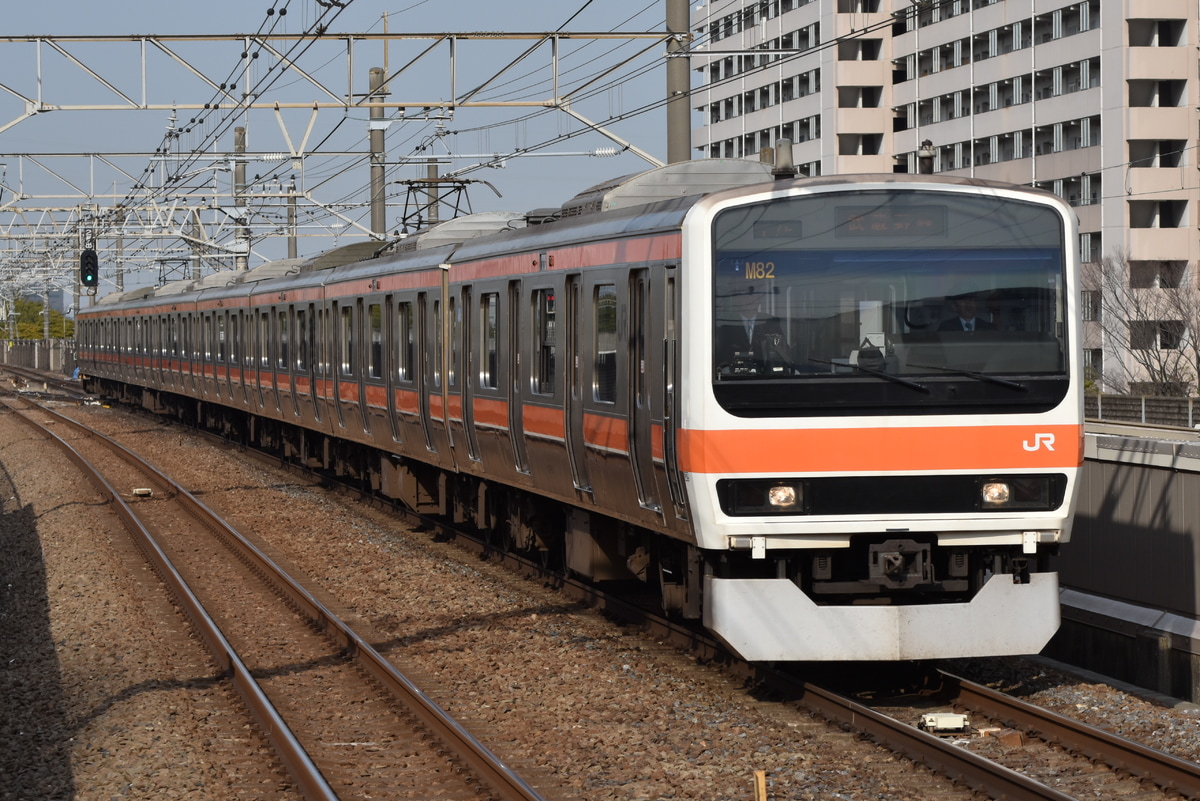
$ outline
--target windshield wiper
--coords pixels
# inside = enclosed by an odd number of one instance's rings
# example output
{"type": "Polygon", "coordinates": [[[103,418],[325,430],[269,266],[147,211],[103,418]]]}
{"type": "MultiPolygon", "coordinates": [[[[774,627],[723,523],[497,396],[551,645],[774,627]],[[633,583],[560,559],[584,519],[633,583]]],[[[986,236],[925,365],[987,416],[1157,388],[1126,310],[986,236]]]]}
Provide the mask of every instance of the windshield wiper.
{"type": "Polygon", "coordinates": [[[1003,386],[1020,391],[1029,391],[1025,385],[1014,381],[983,373],[950,367],[909,363],[908,367],[914,367],[924,369],[930,369],[962,376],[1003,386]]]}
{"type": "Polygon", "coordinates": [[[862,373],[880,378],[909,387],[927,394],[931,391],[924,385],[886,372],[865,367],[855,364],[836,362],[809,357],[807,361],[814,363],[828,365],[836,367],[847,367],[862,373]]]}

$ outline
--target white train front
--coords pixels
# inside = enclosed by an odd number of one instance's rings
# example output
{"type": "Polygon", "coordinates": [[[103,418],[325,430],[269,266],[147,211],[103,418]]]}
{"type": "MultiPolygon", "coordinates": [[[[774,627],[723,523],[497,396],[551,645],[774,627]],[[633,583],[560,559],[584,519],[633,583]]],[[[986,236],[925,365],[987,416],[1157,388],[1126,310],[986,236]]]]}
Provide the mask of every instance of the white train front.
{"type": "Polygon", "coordinates": [[[478,215],[445,223],[379,254],[362,244],[313,257],[108,297],[79,316],[79,364],[92,390],[210,427],[345,477],[420,510],[474,524],[506,547],[533,552],[594,580],[639,580],[659,589],[664,609],[702,622],[739,654],[753,660],[897,660],[1038,652],[1058,628],[1058,586],[1046,560],[1068,537],[1083,446],[1075,221],[1070,208],[1047,193],[962,179],[883,175],[772,181],[760,164],[709,160],[665,167],[584,192],[553,215],[478,215]]]}

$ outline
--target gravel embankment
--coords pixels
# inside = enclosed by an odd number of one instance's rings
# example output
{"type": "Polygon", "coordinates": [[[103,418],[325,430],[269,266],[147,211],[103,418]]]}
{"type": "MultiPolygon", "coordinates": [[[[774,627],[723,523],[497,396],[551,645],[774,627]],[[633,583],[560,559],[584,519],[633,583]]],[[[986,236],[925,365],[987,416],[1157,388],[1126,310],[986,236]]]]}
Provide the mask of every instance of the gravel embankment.
{"type": "MultiPolygon", "coordinates": [[[[553,775],[585,799],[753,799],[753,771],[766,771],[771,799],[888,799],[963,798],[949,784],[858,738],[776,704],[762,702],[719,672],[571,604],[559,595],[403,526],[385,515],[313,488],[296,476],[256,466],[148,416],[86,406],[70,411],[151,458],[244,532],[268,544],[297,572],[309,577],[387,655],[517,769],[553,775]]],[[[1,684],[5,699],[0,750],[0,798],[264,798],[266,787],[244,788],[214,744],[223,744],[223,754],[263,747],[248,726],[229,725],[230,712],[206,713],[226,691],[211,681],[213,670],[190,639],[146,638],[145,631],[165,606],[132,589],[147,581],[116,544],[124,537],[90,489],[73,479],[72,467],[5,415],[0,415],[0,480],[5,498],[0,559],[0,630],[7,661],[1,684]],[[242,742],[229,742],[230,731],[241,731],[242,742]]],[[[1113,713],[1144,721],[1144,727],[1186,733],[1194,745],[1196,716],[1127,699],[1111,706],[1113,713]]],[[[1110,690],[1060,681],[1049,688],[1082,713],[1103,715],[1110,690]]]]}

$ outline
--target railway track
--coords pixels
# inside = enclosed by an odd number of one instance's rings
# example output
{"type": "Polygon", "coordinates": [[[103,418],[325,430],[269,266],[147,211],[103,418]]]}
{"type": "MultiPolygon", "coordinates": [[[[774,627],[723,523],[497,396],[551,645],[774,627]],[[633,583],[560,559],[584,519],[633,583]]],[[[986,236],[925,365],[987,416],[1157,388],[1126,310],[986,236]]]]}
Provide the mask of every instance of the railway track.
{"type": "MultiPolygon", "coordinates": [[[[947,675],[941,678],[944,691],[937,702],[947,708],[962,707],[1001,726],[1024,731],[1020,747],[1007,746],[997,739],[979,738],[977,742],[937,736],[916,728],[912,708],[892,715],[822,685],[733,660],[725,650],[704,632],[667,619],[567,577],[552,574],[541,562],[498,551],[491,543],[438,521],[409,514],[405,515],[442,539],[455,538],[459,544],[495,561],[503,561],[520,572],[560,587],[565,594],[605,610],[609,615],[643,626],[656,638],[690,651],[700,659],[722,661],[728,669],[772,690],[774,694],[827,719],[847,731],[880,744],[974,792],[995,798],[1024,799],[1199,797],[1200,771],[1195,764],[1174,758],[1119,737],[1083,727],[1063,717],[1055,720],[1055,734],[1049,735],[1048,719],[1059,718],[1034,708],[1041,716],[1026,724],[1012,710],[1027,706],[1010,699],[1000,709],[985,708],[983,699],[998,697],[947,675]],[[1045,736],[1052,744],[1038,749],[1052,756],[1033,758],[1024,743],[1045,736]],[[1067,788],[1066,778],[1074,782],[1073,796],[1067,788]]],[[[362,494],[380,505],[390,505],[362,494]]]]}
{"type": "Polygon", "coordinates": [[[261,726],[302,794],[309,799],[468,797],[535,801],[539,792],[497,758],[468,731],[452,719],[311,593],[280,570],[262,551],[232,529],[179,485],[115,442],[62,415],[20,398],[3,398],[3,403],[64,448],[70,457],[111,502],[261,726]]]}
{"type": "MultiPolygon", "coordinates": [[[[824,686],[804,683],[799,703],[961,783],[994,798],[1021,800],[1102,798],[1109,799],[1200,798],[1200,766],[941,671],[931,671],[933,691],[917,694],[905,703],[882,700],[866,703],[824,686]],[[966,728],[941,732],[923,730],[918,724],[928,713],[939,717],[957,711],[968,711],[966,728]]],[[[786,677],[779,687],[786,692],[786,677]]]]}
{"type": "MultiPolygon", "coordinates": [[[[496,550],[488,541],[438,520],[395,509],[442,538],[452,538],[471,553],[503,562],[520,573],[552,583],[570,598],[587,603],[613,617],[641,627],[658,640],[669,643],[702,660],[718,661],[729,671],[755,683],[849,731],[853,731],[976,792],[1007,801],[1068,801],[1079,798],[1200,798],[1200,766],[1027,703],[942,671],[936,671],[944,705],[965,708],[1023,733],[1023,738],[1044,740],[1064,753],[1032,767],[1024,752],[985,754],[914,725],[920,716],[908,714],[901,718],[860,702],[822,682],[808,682],[794,674],[740,661],[701,628],[677,622],[587,583],[554,572],[538,560],[496,550]],[[1073,795],[1057,785],[1071,783],[1072,773],[1091,789],[1102,788],[1102,795],[1073,795]]],[[[373,496],[362,494],[363,499],[378,502],[373,496]]]]}

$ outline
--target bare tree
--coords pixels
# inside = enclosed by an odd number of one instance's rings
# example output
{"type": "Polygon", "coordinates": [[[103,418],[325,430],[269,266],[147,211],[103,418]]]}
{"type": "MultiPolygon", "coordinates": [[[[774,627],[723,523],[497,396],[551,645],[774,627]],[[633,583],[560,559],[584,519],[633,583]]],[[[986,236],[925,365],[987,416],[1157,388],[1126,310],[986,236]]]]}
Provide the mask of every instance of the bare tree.
{"type": "Polygon", "coordinates": [[[1200,293],[1194,272],[1185,261],[1130,261],[1126,252],[1118,251],[1100,261],[1084,265],[1084,349],[1102,349],[1104,356],[1103,385],[1110,391],[1152,395],[1189,395],[1195,390],[1200,351],[1200,293]]]}

